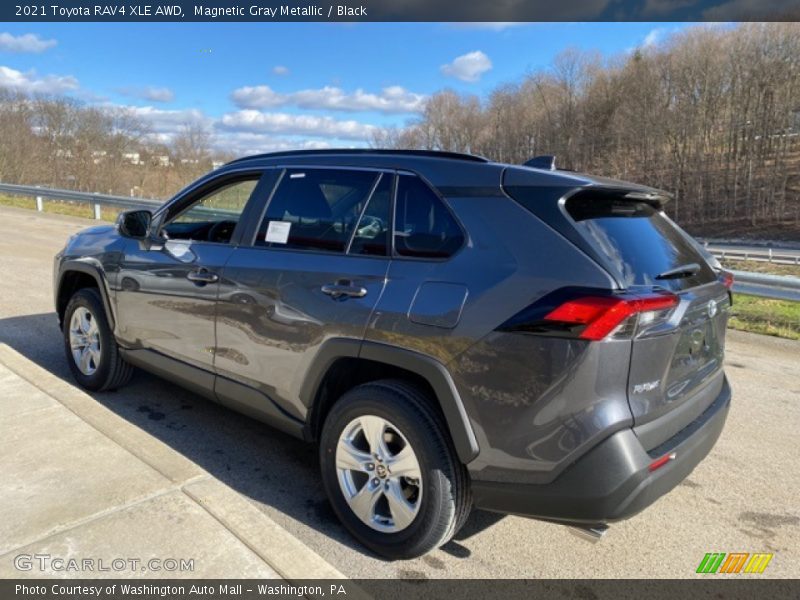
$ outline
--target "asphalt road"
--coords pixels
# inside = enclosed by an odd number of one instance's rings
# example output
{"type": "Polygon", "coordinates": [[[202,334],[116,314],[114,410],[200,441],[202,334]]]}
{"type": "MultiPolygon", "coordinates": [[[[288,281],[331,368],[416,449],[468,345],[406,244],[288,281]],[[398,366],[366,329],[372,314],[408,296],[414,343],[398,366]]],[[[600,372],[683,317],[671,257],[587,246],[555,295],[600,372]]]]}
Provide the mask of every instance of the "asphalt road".
{"type": "MultiPolygon", "coordinates": [[[[691,577],[706,552],[771,552],[776,554],[763,577],[800,577],[800,469],[798,465],[798,432],[800,428],[800,343],[736,332],[729,332],[727,368],[735,395],[727,427],[713,452],[682,485],[637,517],[612,527],[600,544],[585,542],[563,527],[515,517],[501,517],[476,511],[453,542],[423,558],[404,562],[387,562],[373,556],[352,541],[333,516],[318,479],[315,449],[191,394],[154,376],[139,372],[129,386],[118,392],[96,395],[98,401],[200,465],[239,492],[348,576],[401,578],[584,577],[691,577]]],[[[0,207],[0,340],[71,383],[52,306],[51,259],[69,234],[91,224],[87,221],[0,207]]]]}

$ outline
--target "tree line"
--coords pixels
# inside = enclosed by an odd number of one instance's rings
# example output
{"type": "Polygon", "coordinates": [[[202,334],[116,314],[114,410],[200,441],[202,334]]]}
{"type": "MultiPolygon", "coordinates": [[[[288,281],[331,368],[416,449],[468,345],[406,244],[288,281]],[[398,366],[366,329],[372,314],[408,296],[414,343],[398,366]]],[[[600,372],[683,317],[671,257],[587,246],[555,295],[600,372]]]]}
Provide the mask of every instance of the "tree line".
{"type": "Polygon", "coordinates": [[[187,123],[170,139],[162,142],[147,125],[130,110],[87,105],[69,97],[45,96],[30,96],[0,87],[0,182],[29,184],[83,191],[156,198],[166,198],[195,178],[211,169],[215,163],[229,160],[231,156],[213,151],[209,131],[200,125],[187,123]]]}
{"type": "Polygon", "coordinates": [[[726,223],[744,228],[757,224],[789,222],[795,231],[800,221],[800,23],[750,23],[732,27],[701,26],[675,33],[659,43],[610,58],[571,49],[560,54],[549,68],[530,73],[520,80],[499,86],[483,97],[444,90],[430,97],[421,116],[402,128],[382,131],[371,142],[376,147],[433,149],[476,153],[502,162],[521,163],[537,155],[555,154],[559,167],[645,183],[675,194],[667,210],[679,222],[698,230],[726,223]]]}

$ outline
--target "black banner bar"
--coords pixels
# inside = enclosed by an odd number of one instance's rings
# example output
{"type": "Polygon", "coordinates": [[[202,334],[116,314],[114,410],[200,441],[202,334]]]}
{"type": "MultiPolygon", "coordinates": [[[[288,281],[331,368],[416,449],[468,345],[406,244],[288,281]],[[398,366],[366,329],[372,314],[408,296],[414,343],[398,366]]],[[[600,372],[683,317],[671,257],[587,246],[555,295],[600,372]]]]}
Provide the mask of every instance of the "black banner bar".
{"type": "Polygon", "coordinates": [[[18,0],[1,4],[0,15],[3,21],[15,22],[215,22],[289,22],[294,21],[343,22],[397,21],[474,22],[585,21],[791,21],[800,19],[800,0],[563,0],[559,3],[548,0],[508,0],[501,2],[490,0],[334,0],[316,1],[234,0],[176,0],[154,3],[134,0],[130,2],[78,0],[18,0]]]}
{"type": "Polygon", "coordinates": [[[237,600],[317,598],[360,600],[371,597],[377,599],[476,600],[490,598],[505,600],[537,600],[541,598],[588,600],[658,600],[665,599],[750,600],[754,598],[768,598],[772,600],[795,599],[800,596],[800,580],[767,580],[751,574],[725,576],[713,575],[697,580],[370,580],[303,580],[290,583],[279,580],[122,580],[106,579],[84,580],[0,580],[0,597],[4,600],[77,600],[81,599],[110,600],[198,600],[237,600]]]}

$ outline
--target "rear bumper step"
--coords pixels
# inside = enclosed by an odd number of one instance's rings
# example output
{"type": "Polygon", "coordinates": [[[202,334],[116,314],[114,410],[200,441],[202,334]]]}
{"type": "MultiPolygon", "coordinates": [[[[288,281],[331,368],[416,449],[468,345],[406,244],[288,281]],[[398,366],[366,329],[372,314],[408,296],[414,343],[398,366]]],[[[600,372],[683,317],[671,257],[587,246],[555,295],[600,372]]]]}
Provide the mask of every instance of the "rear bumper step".
{"type": "Polygon", "coordinates": [[[686,427],[648,453],[640,440],[630,428],[612,435],[583,457],[550,484],[525,485],[476,480],[472,482],[475,506],[481,509],[538,518],[573,525],[593,526],[629,518],[642,510],[683,481],[707,455],[718,439],[727,417],[731,399],[730,388],[726,378],[717,397],[705,411],[686,427]],[[674,453],[675,457],[654,470],[650,468],[657,453],[666,454],[674,453]]]}

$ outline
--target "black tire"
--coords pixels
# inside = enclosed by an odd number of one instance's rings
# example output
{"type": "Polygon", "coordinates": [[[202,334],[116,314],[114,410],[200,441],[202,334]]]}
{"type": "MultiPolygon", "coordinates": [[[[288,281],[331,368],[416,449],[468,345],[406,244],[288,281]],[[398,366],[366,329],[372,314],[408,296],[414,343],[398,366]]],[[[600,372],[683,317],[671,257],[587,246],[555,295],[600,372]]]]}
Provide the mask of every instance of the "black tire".
{"type": "Polygon", "coordinates": [[[134,368],[121,357],[118,346],[108,323],[102,299],[98,290],[94,288],[83,288],[76,292],[70,299],[65,311],[63,322],[63,338],[66,357],[72,374],[81,386],[91,391],[107,391],[116,389],[129,382],[134,368]],[[74,312],[81,307],[87,309],[95,320],[99,333],[100,359],[93,374],[88,375],[81,372],[72,355],[70,340],[70,323],[74,312]]]}
{"type": "Polygon", "coordinates": [[[337,516],[354,537],[375,553],[389,559],[406,559],[418,557],[447,543],[464,523],[471,507],[471,495],[467,472],[458,459],[444,424],[424,393],[416,387],[403,381],[383,380],[359,386],[345,393],[335,404],[325,420],[320,440],[320,458],[322,479],[328,497],[337,516]],[[362,521],[351,509],[340,487],[336,466],[336,449],[341,434],[355,418],[367,415],[377,416],[394,424],[411,445],[417,457],[422,477],[422,493],[417,514],[407,528],[391,533],[377,531],[362,521]]]}

